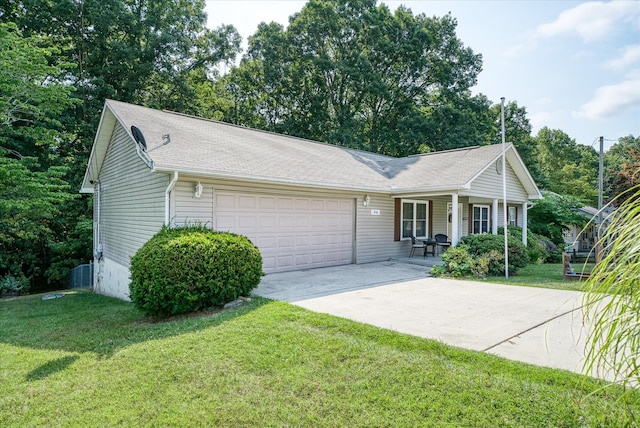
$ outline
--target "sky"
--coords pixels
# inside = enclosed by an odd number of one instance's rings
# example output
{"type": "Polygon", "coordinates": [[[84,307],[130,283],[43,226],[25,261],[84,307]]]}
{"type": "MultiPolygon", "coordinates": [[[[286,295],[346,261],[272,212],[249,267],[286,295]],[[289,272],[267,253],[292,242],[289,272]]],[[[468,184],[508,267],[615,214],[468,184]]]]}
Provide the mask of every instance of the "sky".
{"type": "MultiPolygon", "coordinates": [[[[385,3],[393,12],[400,4],[408,7],[415,15],[440,16],[450,13],[458,22],[456,33],[464,45],[483,55],[483,69],[472,92],[485,94],[494,103],[500,103],[501,97],[525,107],[535,135],[543,127],[562,130],[578,143],[598,149],[598,138],[604,136],[606,150],[621,137],[629,135],[640,136],[640,0],[606,1],[572,1],[556,0],[514,1],[490,0],[442,1],[438,0],[406,1],[386,0],[378,3],[385,3]]],[[[301,10],[306,2],[291,0],[207,0],[208,27],[215,28],[222,24],[232,24],[237,28],[246,46],[247,38],[255,32],[259,23],[275,21],[287,27],[291,15],[301,10]]]]}

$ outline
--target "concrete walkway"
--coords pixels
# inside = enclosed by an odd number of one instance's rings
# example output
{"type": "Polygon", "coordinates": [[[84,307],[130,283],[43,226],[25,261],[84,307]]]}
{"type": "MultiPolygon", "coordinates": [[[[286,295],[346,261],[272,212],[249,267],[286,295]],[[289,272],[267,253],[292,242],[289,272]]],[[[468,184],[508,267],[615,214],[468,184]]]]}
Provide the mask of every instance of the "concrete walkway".
{"type": "MultiPolygon", "coordinates": [[[[273,299],[286,301],[305,308],[421,337],[438,340],[448,344],[468,349],[492,353],[509,359],[582,373],[586,328],[583,324],[581,307],[583,296],[581,292],[504,285],[481,282],[433,278],[428,275],[429,267],[390,261],[370,264],[352,265],[266,275],[254,294],[273,299]]],[[[607,379],[607,375],[598,372],[590,375],[607,379]]]]}

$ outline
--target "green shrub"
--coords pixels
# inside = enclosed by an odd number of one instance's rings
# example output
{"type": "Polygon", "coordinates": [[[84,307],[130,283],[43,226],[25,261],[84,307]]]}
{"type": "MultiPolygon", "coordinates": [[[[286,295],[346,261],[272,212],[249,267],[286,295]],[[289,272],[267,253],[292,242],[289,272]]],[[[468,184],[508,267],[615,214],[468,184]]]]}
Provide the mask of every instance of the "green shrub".
{"type": "Polygon", "coordinates": [[[484,254],[477,256],[470,254],[468,245],[458,245],[455,247],[449,248],[442,256],[443,265],[434,266],[431,271],[431,275],[438,277],[467,277],[472,276],[478,278],[484,278],[489,274],[491,266],[495,265],[500,266],[503,271],[504,267],[503,263],[504,258],[503,254],[494,250],[484,254]]]}
{"type": "MultiPolygon", "coordinates": [[[[540,242],[536,235],[527,228],[527,253],[530,263],[539,264],[544,263],[549,254],[544,244],[540,242]]],[[[510,237],[522,241],[522,228],[515,226],[509,226],[508,229],[510,237]]],[[[504,227],[498,227],[498,235],[504,235],[504,227]]]]}
{"type": "Polygon", "coordinates": [[[472,274],[476,277],[480,278],[484,278],[489,275],[491,267],[494,266],[498,268],[496,269],[504,273],[504,253],[493,250],[488,253],[483,254],[479,256],[474,259],[474,263],[472,267],[472,274]]]}
{"type": "Polygon", "coordinates": [[[165,316],[195,311],[204,308],[223,305],[241,296],[246,295],[258,285],[262,275],[262,260],[259,250],[246,237],[230,233],[213,231],[201,225],[174,228],[165,227],[146,243],[132,258],[130,269],[131,273],[130,296],[135,305],[148,315],[157,316],[165,316]]]}
{"type": "Polygon", "coordinates": [[[0,280],[0,296],[5,293],[14,293],[22,295],[27,293],[29,289],[29,284],[27,278],[23,275],[16,276],[8,274],[0,280]]]}
{"type": "Polygon", "coordinates": [[[439,266],[434,266],[430,272],[434,276],[460,277],[471,276],[474,263],[473,257],[469,254],[468,247],[461,245],[450,248],[440,256],[445,265],[439,266]]]}
{"type": "MultiPolygon", "coordinates": [[[[504,253],[504,235],[482,234],[476,234],[463,237],[459,243],[469,247],[469,253],[473,256],[478,257],[489,253],[493,251],[500,253],[504,253]]],[[[521,268],[525,267],[529,262],[527,250],[523,243],[519,240],[508,236],[509,274],[514,274],[521,268]]],[[[499,275],[504,274],[504,261],[491,260],[489,264],[489,275],[499,275]]]]}

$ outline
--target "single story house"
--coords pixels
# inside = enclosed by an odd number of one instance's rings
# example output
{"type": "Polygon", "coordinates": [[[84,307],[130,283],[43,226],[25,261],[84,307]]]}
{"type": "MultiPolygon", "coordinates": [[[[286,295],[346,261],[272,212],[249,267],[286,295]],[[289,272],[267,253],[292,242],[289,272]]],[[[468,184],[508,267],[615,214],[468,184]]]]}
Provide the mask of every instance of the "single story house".
{"type": "MultiPolygon", "coordinates": [[[[345,264],[376,262],[410,255],[412,236],[423,238],[445,233],[454,246],[463,235],[474,233],[496,233],[503,220],[502,145],[491,145],[396,158],[209,120],[168,111],[161,111],[107,99],[105,104],[80,192],[94,194],[95,291],[128,300],[129,262],[136,251],[163,226],[199,222],[217,230],[229,231],[247,236],[259,247],[263,257],[263,270],[268,273],[345,264]]],[[[542,197],[513,144],[506,146],[507,210],[509,225],[527,224],[527,208],[530,200],[542,197]]]]}

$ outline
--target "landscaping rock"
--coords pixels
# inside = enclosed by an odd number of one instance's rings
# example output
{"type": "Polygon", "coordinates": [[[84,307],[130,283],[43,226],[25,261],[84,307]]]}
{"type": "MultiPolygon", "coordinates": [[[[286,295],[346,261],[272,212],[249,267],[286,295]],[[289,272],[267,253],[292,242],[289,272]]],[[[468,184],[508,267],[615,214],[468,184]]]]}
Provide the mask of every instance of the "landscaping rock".
{"type": "Polygon", "coordinates": [[[224,305],[224,309],[238,308],[251,301],[251,298],[242,296],[224,305]]]}

